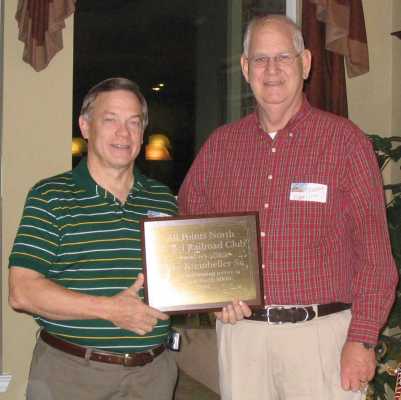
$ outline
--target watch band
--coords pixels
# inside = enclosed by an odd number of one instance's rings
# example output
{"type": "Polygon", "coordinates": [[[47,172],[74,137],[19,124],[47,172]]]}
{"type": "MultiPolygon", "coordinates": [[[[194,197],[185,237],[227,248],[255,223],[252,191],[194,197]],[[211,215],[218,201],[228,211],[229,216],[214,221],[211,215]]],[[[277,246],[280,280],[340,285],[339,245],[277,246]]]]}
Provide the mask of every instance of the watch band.
{"type": "Polygon", "coordinates": [[[368,349],[373,349],[377,346],[374,344],[368,343],[366,342],[362,342],[362,346],[363,345],[365,349],[370,350],[368,349]]]}

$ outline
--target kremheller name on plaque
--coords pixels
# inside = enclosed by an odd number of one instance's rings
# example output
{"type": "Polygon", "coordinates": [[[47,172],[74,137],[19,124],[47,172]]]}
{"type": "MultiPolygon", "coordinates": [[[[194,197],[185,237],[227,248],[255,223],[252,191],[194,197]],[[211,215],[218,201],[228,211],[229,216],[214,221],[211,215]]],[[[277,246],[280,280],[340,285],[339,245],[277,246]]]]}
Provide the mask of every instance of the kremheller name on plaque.
{"type": "Polygon", "coordinates": [[[242,213],[240,214],[230,214],[183,217],[149,218],[142,221],[145,286],[145,301],[151,306],[165,312],[172,313],[217,310],[235,299],[243,300],[250,306],[263,306],[263,279],[261,270],[258,213],[242,213]]]}

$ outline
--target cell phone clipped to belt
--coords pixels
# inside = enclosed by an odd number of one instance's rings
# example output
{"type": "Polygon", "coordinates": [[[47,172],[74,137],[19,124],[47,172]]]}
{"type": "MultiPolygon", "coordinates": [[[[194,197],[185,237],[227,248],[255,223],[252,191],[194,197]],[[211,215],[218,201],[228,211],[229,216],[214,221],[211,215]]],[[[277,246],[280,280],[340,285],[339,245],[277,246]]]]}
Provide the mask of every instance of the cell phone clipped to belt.
{"type": "Polygon", "coordinates": [[[181,338],[181,334],[180,333],[173,330],[170,330],[166,340],[166,346],[169,350],[174,351],[180,351],[181,338]]]}

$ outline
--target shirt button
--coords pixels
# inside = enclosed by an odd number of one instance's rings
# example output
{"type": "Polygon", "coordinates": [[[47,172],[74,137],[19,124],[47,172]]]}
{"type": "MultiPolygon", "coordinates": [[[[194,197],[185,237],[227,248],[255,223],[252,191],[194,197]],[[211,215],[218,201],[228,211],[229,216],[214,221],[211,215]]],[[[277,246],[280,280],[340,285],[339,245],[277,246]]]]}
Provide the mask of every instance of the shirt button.
{"type": "Polygon", "coordinates": [[[291,131],[289,134],[289,137],[292,137],[293,135],[293,133],[291,131]]]}
{"type": "Polygon", "coordinates": [[[261,237],[265,237],[266,233],[265,235],[265,232],[261,231],[263,232],[260,233],[261,237]]]}
{"type": "Polygon", "coordinates": [[[276,152],[276,148],[274,147],[271,149],[272,153],[275,153],[276,152]]]}
{"type": "Polygon", "coordinates": [[[266,202],[264,205],[264,208],[268,208],[269,206],[268,202],[267,204],[266,202]]]}
{"type": "Polygon", "coordinates": [[[266,300],[267,296],[265,294],[264,296],[264,300],[266,300]]]}
{"type": "Polygon", "coordinates": [[[270,173],[268,176],[269,181],[270,179],[271,181],[273,177],[270,173]]]}
{"type": "Polygon", "coordinates": [[[265,269],[265,265],[263,263],[262,265],[262,269],[265,269]]]}

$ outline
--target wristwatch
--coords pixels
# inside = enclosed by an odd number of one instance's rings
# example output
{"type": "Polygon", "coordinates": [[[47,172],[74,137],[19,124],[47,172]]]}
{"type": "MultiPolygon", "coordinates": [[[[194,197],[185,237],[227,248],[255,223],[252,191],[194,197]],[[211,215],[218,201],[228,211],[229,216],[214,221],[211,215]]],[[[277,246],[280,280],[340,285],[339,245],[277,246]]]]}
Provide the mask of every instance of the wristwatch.
{"type": "Polygon", "coordinates": [[[377,346],[374,344],[368,343],[366,342],[362,342],[362,346],[363,345],[365,349],[370,350],[368,349],[373,349],[377,346]]]}

